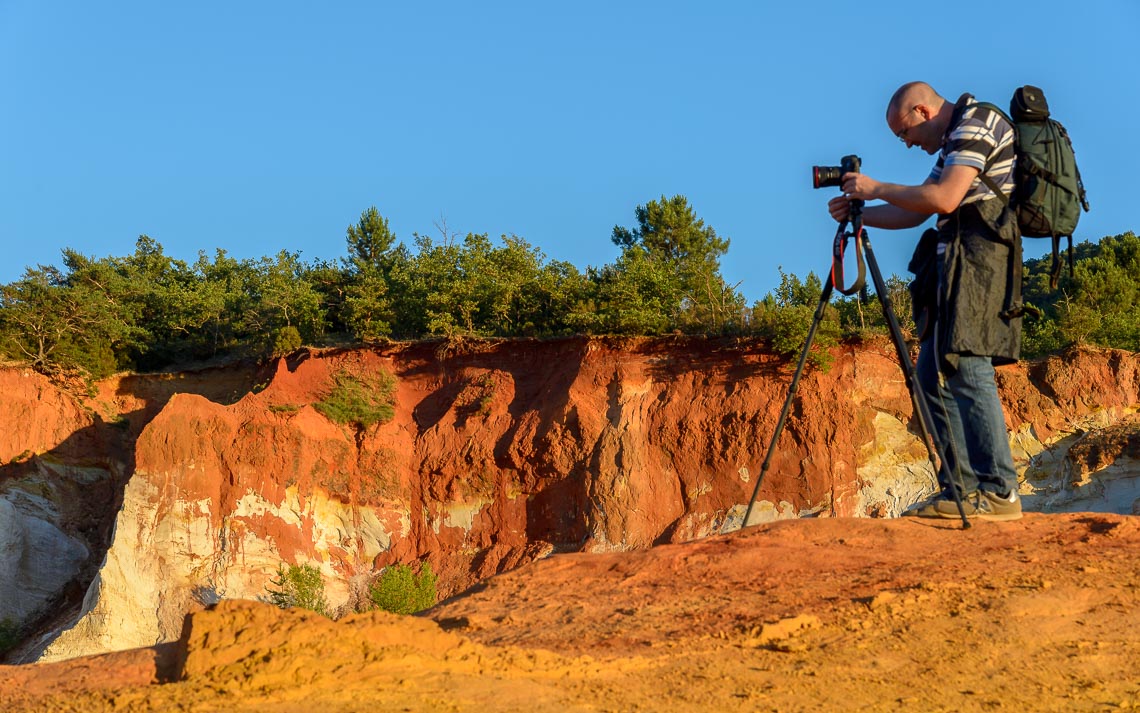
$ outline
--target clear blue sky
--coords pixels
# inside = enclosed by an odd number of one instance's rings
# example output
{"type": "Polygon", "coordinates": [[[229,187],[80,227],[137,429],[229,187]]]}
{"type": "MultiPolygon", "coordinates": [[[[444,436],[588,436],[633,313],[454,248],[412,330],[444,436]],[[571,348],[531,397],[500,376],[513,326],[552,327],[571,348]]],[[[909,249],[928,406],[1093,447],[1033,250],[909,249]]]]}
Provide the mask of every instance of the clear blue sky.
{"type": "MultiPolygon", "coordinates": [[[[439,222],[455,233],[518,234],[552,258],[596,267],[617,258],[610,236],[614,224],[634,226],[634,208],[663,195],[684,194],[704,221],[732,242],[722,272],[754,301],[779,282],[777,266],[799,275],[827,270],[834,227],[824,208],[835,189],[812,190],[809,168],[857,152],[867,173],[882,180],[917,184],[929,171],[932,157],[899,144],[883,123],[885,104],[898,84],[921,78],[952,99],[965,90],[1003,106],[1018,84],[1038,84],[1072,136],[1094,212],[1082,217],[1078,240],[1140,229],[1134,192],[1140,170],[1139,3],[1132,0],[992,3],[958,29],[939,34],[939,22],[953,14],[953,4],[913,2],[534,2],[107,2],[0,0],[0,239],[5,247],[0,282],[16,280],[27,265],[58,264],[65,246],[94,257],[129,255],[139,234],[151,235],[174,257],[188,260],[222,247],[238,259],[299,250],[306,261],[345,255],[344,229],[374,204],[409,246],[414,232],[437,236],[439,222]],[[1053,42],[1034,53],[1025,38],[1053,42]]],[[[884,272],[903,274],[917,231],[871,233],[884,272]]],[[[1027,257],[1046,253],[1049,241],[1026,241],[1027,257]]]]}

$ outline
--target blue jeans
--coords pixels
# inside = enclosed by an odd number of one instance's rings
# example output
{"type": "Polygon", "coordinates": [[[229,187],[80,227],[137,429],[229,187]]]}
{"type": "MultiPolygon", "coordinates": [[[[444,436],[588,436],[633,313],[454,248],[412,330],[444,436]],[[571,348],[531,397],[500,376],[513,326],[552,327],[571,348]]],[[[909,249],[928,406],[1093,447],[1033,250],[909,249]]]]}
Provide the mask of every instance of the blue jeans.
{"type": "MultiPolygon", "coordinates": [[[[958,369],[940,380],[934,340],[932,336],[922,343],[917,365],[917,376],[933,417],[936,441],[945,455],[950,474],[959,480],[964,495],[979,489],[1003,496],[1017,489],[1017,479],[990,357],[960,355],[958,369]]],[[[938,479],[944,490],[947,486],[940,471],[938,479]]]]}

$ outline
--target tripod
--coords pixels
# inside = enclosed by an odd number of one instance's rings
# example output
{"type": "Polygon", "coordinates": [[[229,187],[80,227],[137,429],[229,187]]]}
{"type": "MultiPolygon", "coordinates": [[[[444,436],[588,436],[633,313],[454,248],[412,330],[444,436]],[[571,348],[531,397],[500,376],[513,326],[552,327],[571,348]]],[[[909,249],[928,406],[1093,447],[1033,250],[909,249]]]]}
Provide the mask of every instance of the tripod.
{"type": "Polygon", "coordinates": [[[931,436],[933,418],[918,381],[916,370],[912,362],[867,234],[863,227],[862,211],[864,202],[860,200],[851,200],[849,218],[839,226],[834,240],[832,269],[825,284],[802,350],[792,381],[745,514],[742,526],[746,526],[788,415],[814,337],[834,288],[847,295],[863,290],[865,281],[864,252],[878,298],[894,344],[918,420],[930,462],[936,473],[942,472],[942,481],[950,491],[962,520],[963,529],[970,527],[963,504],[960,485],[950,472],[947,461],[938,444],[931,436]],[[848,240],[855,237],[858,277],[849,289],[843,288],[843,256],[848,240]],[[848,223],[852,226],[852,232],[847,232],[848,223]]]}

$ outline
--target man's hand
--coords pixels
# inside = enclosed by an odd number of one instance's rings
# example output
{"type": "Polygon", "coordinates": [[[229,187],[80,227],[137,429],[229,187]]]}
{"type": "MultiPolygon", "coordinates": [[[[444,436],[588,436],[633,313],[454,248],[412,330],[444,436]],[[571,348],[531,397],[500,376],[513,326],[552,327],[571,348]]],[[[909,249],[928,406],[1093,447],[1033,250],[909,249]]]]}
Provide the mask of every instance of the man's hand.
{"type": "Polygon", "coordinates": [[[842,195],[831,199],[828,204],[829,213],[837,222],[842,223],[849,219],[850,209],[850,204],[849,199],[842,195]]]}
{"type": "Polygon", "coordinates": [[[872,200],[878,197],[877,191],[883,184],[863,174],[857,173],[846,173],[843,177],[842,189],[844,194],[830,200],[828,204],[829,213],[836,221],[841,223],[848,219],[850,214],[850,201],[855,199],[872,200]]]}
{"type": "Polygon", "coordinates": [[[846,173],[842,178],[842,190],[848,199],[874,200],[881,197],[879,191],[882,184],[869,176],[859,173],[846,173]]]}

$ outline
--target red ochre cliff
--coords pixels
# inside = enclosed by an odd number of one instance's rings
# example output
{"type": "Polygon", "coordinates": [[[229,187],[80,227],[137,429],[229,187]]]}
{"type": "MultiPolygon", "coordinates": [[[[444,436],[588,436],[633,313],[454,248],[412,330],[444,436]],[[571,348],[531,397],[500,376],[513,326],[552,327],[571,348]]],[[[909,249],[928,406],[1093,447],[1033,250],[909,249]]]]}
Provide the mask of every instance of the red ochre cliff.
{"type": "MultiPolygon", "coordinates": [[[[310,563],[324,574],[330,604],[342,614],[353,609],[378,571],[392,562],[431,561],[446,595],[555,551],[617,551],[694,539],[739,528],[788,387],[792,368],[757,342],[736,340],[577,338],[547,341],[467,341],[300,353],[264,369],[231,367],[181,374],[120,377],[100,383],[96,395],[72,397],[26,369],[0,369],[0,460],[0,603],[0,618],[40,623],[33,638],[16,652],[20,660],[50,660],[177,640],[186,614],[223,599],[260,598],[279,564],[310,563]],[[335,424],[314,408],[339,375],[373,376],[383,370],[396,378],[394,418],[366,429],[335,424]]],[[[912,431],[910,398],[890,343],[871,342],[837,349],[830,371],[807,371],[753,513],[752,523],[808,516],[894,516],[934,487],[925,450],[912,431]]],[[[1139,495],[1140,357],[1119,351],[1080,350],[1043,361],[1001,368],[998,376],[1027,509],[1130,512],[1139,495]]]]}

